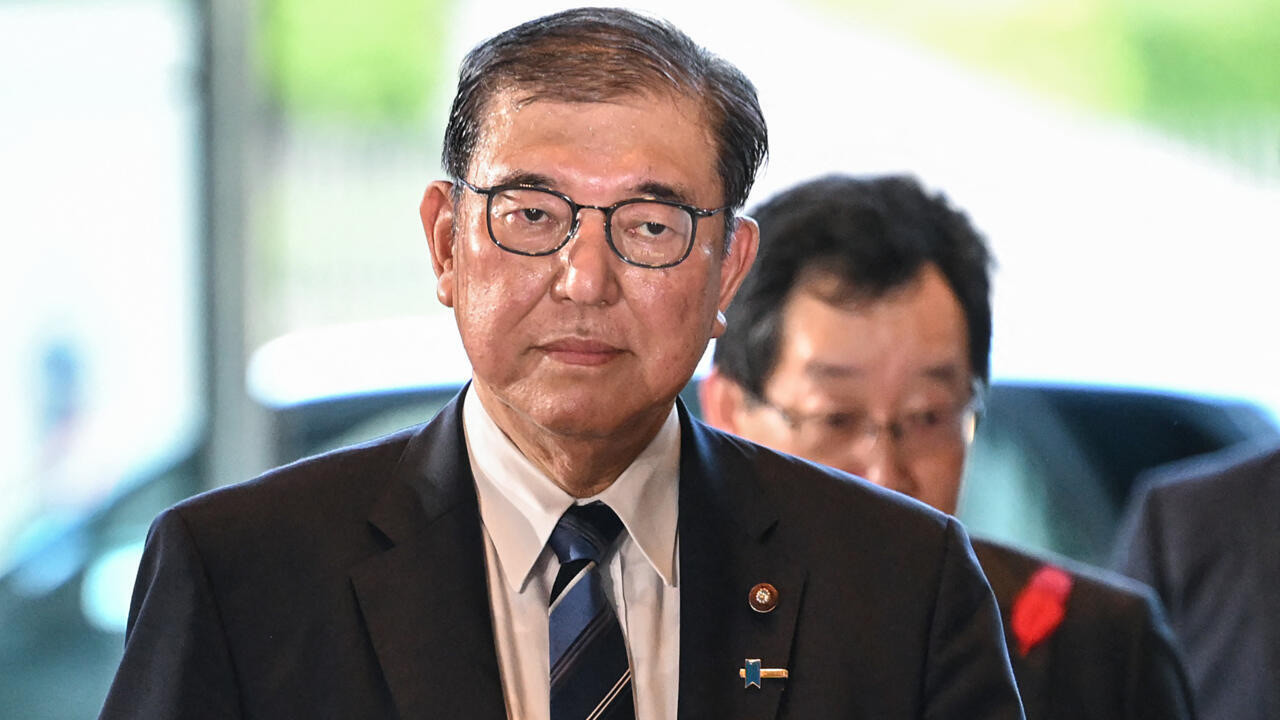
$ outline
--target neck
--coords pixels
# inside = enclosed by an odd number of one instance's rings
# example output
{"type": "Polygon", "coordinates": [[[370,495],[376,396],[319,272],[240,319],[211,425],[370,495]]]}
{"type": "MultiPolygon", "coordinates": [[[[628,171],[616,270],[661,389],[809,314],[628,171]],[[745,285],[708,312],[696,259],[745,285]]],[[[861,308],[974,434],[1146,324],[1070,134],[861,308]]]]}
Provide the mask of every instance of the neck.
{"type": "Polygon", "coordinates": [[[505,403],[477,384],[477,397],[497,426],[524,456],[564,491],[577,498],[591,497],[609,488],[650,443],[660,430],[670,411],[670,407],[638,417],[611,432],[587,431],[549,428],[535,422],[527,415],[505,403]]]}

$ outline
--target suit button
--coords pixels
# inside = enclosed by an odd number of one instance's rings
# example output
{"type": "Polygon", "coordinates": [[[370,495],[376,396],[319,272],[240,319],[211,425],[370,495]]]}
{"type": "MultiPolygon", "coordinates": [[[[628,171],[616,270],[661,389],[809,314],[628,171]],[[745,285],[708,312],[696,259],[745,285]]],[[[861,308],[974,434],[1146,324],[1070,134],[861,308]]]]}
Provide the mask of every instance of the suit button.
{"type": "Polygon", "coordinates": [[[761,613],[767,613],[772,611],[776,608],[778,600],[778,591],[771,583],[759,583],[751,588],[748,599],[750,607],[755,611],[761,613]]]}

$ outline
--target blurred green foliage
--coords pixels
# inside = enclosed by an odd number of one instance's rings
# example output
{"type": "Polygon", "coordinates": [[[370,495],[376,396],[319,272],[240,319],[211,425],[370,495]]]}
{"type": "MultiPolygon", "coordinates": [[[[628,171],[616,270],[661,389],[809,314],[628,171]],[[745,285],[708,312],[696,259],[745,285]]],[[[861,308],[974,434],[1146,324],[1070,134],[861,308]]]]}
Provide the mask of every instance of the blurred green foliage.
{"type": "Polygon", "coordinates": [[[999,74],[1049,96],[1065,97],[1093,108],[1175,128],[1242,123],[1280,118],[1280,2],[1274,0],[963,0],[813,0],[819,5],[866,24],[884,28],[921,42],[959,60],[999,74]]]}
{"type": "MultiPolygon", "coordinates": [[[[1215,133],[1241,126],[1251,131],[1280,125],[1280,0],[806,0],[836,14],[916,40],[956,60],[1009,79],[1040,94],[1188,134],[1215,133]]],[[[452,0],[262,0],[262,44],[267,85],[279,106],[291,117],[321,118],[362,124],[411,125],[421,121],[443,83],[452,82],[452,68],[443,67],[452,0]]]]}
{"type": "Polygon", "coordinates": [[[260,26],[266,84],[274,99],[287,115],[377,125],[410,125],[422,119],[438,86],[449,75],[443,67],[451,1],[442,0],[262,0],[260,26]]]}

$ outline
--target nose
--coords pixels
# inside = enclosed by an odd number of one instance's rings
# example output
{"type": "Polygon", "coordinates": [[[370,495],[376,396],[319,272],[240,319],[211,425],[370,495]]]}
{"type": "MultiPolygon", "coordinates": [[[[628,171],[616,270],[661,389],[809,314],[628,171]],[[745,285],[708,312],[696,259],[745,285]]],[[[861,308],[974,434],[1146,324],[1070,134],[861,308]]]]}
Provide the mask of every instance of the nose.
{"type": "Polygon", "coordinates": [[[618,301],[620,293],[615,263],[621,262],[609,247],[601,212],[584,207],[579,213],[577,227],[569,242],[557,253],[562,265],[552,292],[558,297],[580,305],[610,305],[618,301]]]}
{"type": "Polygon", "coordinates": [[[903,461],[897,447],[897,441],[891,433],[883,432],[870,439],[865,439],[857,446],[851,446],[849,450],[849,458],[844,469],[862,477],[877,485],[917,498],[919,489],[909,468],[903,461]]]}

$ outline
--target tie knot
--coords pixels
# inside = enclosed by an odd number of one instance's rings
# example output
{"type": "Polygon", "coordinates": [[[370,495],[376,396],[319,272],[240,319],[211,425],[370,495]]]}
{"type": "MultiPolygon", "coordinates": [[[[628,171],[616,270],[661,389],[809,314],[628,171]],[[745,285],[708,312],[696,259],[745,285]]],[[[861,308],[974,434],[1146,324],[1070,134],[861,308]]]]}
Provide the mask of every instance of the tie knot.
{"type": "Polygon", "coordinates": [[[618,536],[623,526],[619,518],[606,504],[597,501],[586,505],[573,505],[562,515],[550,537],[549,543],[561,564],[582,560],[599,561],[600,556],[611,546],[618,536]]]}

